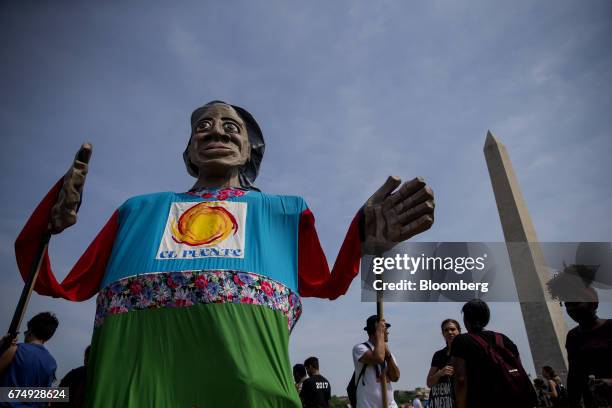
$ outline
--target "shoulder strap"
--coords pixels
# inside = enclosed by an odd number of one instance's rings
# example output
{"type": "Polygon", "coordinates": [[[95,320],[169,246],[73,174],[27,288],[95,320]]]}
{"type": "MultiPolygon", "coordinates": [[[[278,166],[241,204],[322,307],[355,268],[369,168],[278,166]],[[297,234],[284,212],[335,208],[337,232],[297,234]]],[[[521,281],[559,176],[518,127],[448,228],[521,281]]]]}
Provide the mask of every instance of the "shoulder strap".
{"type": "MultiPolygon", "coordinates": [[[[469,336],[474,340],[483,348],[486,350],[490,345],[489,344],[487,341],[477,334],[473,333],[468,333],[469,336]]],[[[497,337],[496,335],[496,339],[497,341],[497,337]]]]}
{"type": "Polygon", "coordinates": [[[495,338],[495,342],[497,346],[501,348],[505,348],[502,335],[500,333],[494,332],[495,338]]]}
{"type": "MultiPolygon", "coordinates": [[[[359,382],[359,381],[363,375],[367,366],[367,362],[366,364],[363,364],[362,370],[361,370],[357,379],[356,384],[360,383],[359,382]]],[[[372,350],[368,342],[361,343],[364,345],[370,350],[371,352],[372,350]]]]}
{"type": "Polygon", "coordinates": [[[518,362],[519,361],[519,357],[518,356],[514,351],[507,347],[504,341],[504,335],[500,333],[497,332],[493,332],[495,337],[495,344],[499,350],[501,350],[506,354],[511,357],[518,362]]]}

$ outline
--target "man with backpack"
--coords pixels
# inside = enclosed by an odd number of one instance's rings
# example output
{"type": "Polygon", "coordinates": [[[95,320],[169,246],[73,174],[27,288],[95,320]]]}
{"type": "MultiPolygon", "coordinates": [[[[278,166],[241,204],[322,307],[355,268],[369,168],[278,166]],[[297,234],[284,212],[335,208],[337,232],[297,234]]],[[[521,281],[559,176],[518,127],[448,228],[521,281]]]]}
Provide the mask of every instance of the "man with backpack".
{"type": "Polygon", "coordinates": [[[456,336],[452,342],[451,351],[455,376],[454,390],[457,408],[481,408],[494,406],[500,408],[510,407],[515,408],[533,408],[537,402],[536,393],[530,380],[521,364],[517,347],[508,337],[500,333],[484,330],[490,319],[490,310],[485,302],[476,298],[466,303],[462,309],[464,324],[469,333],[456,336]]]}
{"type": "Polygon", "coordinates": [[[367,320],[364,329],[368,334],[368,341],[353,346],[353,357],[355,369],[354,376],[351,380],[353,388],[350,383],[347,389],[352,408],[380,408],[382,404],[382,393],[380,380],[383,374],[387,379],[387,392],[388,408],[397,408],[393,395],[393,389],[390,383],[399,381],[400,372],[395,359],[388,346],[388,329],[391,325],[382,320],[379,321],[377,315],[372,315],[367,320]]]}

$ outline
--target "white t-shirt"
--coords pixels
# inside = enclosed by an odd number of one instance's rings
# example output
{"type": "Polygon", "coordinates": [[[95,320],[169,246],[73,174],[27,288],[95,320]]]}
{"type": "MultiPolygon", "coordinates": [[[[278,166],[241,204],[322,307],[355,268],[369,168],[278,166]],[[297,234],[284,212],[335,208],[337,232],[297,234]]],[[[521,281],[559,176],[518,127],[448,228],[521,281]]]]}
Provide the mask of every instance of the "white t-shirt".
{"type": "MultiPolygon", "coordinates": [[[[362,377],[357,384],[357,390],[356,394],[357,400],[357,408],[380,408],[382,404],[381,387],[379,379],[376,376],[376,366],[368,364],[362,377]]],[[[355,370],[355,378],[356,382],[364,365],[359,360],[369,349],[365,344],[361,343],[354,346],[352,351],[355,370]]],[[[387,380],[388,408],[398,408],[393,397],[393,389],[391,385],[391,381],[387,380]]],[[[374,345],[368,341],[368,343],[373,351],[374,345]]],[[[393,362],[396,362],[395,358],[392,353],[393,362]]]]}

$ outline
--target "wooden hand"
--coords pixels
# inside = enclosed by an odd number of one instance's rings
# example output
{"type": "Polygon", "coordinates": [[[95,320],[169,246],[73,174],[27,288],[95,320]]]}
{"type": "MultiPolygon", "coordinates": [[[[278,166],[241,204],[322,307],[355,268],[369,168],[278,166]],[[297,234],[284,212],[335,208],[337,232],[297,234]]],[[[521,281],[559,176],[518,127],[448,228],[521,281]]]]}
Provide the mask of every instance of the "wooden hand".
{"type": "Polygon", "coordinates": [[[57,234],[76,223],[77,219],[77,211],[80,206],[85,179],[88,169],[88,165],[92,152],[92,145],[89,143],[84,143],[78,151],[70,168],[64,177],[62,188],[59,193],[57,200],[51,211],[51,217],[49,223],[49,231],[53,234],[57,234]]]}
{"type": "Polygon", "coordinates": [[[390,176],[387,180],[367,201],[364,207],[365,221],[365,236],[364,249],[367,254],[380,254],[391,249],[395,245],[431,228],[434,221],[434,196],[432,190],[420,176],[403,184],[398,190],[393,192],[402,182],[399,178],[390,176]]]}

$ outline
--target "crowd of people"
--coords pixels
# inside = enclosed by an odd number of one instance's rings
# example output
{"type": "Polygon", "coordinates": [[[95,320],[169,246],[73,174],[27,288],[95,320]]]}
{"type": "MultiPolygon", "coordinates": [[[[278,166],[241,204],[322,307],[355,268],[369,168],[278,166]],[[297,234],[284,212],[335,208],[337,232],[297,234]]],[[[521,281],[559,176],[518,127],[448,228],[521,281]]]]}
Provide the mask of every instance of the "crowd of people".
{"type": "Polygon", "coordinates": [[[568,407],[603,408],[612,406],[612,320],[602,319],[597,316],[598,302],[596,292],[591,289],[593,302],[564,302],[567,313],[579,325],[568,332],[566,343],[569,366],[566,387],[553,367],[547,365],[541,368],[541,377],[534,379],[532,385],[521,364],[518,349],[511,339],[501,333],[485,330],[490,318],[490,312],[486,303],[480,300],[473,300],[465,304],[462,309],[464,325],[468,333],[462,334],[461,324],[453,319],[447,319],[442,322],[441,327],[446,346],[434,354],[426,385],[431,386],[429,408],[451,407],[468,408],[489,407],[548,407],[561,408],[568,407]]]}
{"type": "MultiPolygon", "coordinates": [[[[541,375],[532,380],[522,366],[518,349],[512,340],[502,333],[486,330],[490,317],[489,307],[484,301],[476,299],[468,302],[462,307],[463,323],[467,333],[462,333],[462,326],[457,320],[450,318],[441,321],[441,331],[446,346],[434,353],[426,381],[430,389],[429,398],[425,402],[416,397],[412,402],[412,407],[449,408],[511,407],[516,408],[564,408],[568,407],[605,408],[612,407],[612,320],[597,317],[598,302],[595,293],[594,302],[564,302],[568,315],[579,325],[568,332],[566,344],[569,366],[566,386],[553,367],[547,365],[541,368],[541,375]]],[[[368,318],[364,328],[368,336],[367,341],[355,345],[352,350],[354,373],[347,391],[351,405],[357,408],[378,408],[382,406],[382,393],[381,378],[385,377],[388,408],[397,408],[391,383],[399,381],[400,371],[396,358],[390,350],[388,328],[392,325],[374,315],[368,318]]],[[[330,393],[324,394],[320,389],[315,400],[309,392],[304,392],[304,385],[309,378],[306,374],[306,363],[294,365],[294,375],[296,386],[304,407],[328,408],[330,393]]],[[[329,391],[329,383],[325,380],[326,386],[325,391],[329,391]]]]}
{"type": "MultiPolygon", "coordinates": [[[[521,363],[517,346],[504,334],[486,330],[490,317],[489,307],[484,301],[476,299],[468,302],[462,306],[463,323],[467,333],[463,333],[461,323],[449,317],[441,322],[441,332],[445,346],[434,353],[426,381],[430,389],[429,398],[424,401],[414,398],[412,407],[447,408],[478,408],[482,407],[545,408],[604,408],[612,406],[612,320],[598,318],[597,313],[598,304],[595,293],[594,302],[565,302],[567,313],[579,325],[568,332],[566,343],[569,364],[567,387],[552,366],[541,367],[541,376],[531,381],[521,363]]],[[[372,314],[366,321],[367,340],[354,346],[352,350],[354,374],[347,390],[354,408],[377,408],[382,406],[382,378],[386,378],[386,396],[389,408],[396,408],[392,384],[401,378],[398,363],[389,346],[389,323],[372,314]]],[[[2,342],[12,342],[0,357],[0,387],[50,387],[56,380],[57,363],[44,344],[52,338],[59,324],[58,320],[52,313],[44,312],[36,315],[28,321],[23,344],[4,335],[2,342]]],[[[293,365],[293,375],[296,389],[304,408],[329,408],[331,396],[331,384],[321,373],[318,357],[309,357],[301,364],[293,365]]],[[[60,381],[59,386],[70,388],[70,402],[57,405],[64,407],[80,407],[84,406],[89,346],[84,354],[84,365],[71,371],[60,381]]],[[[0,406],[20,406],[0,401],[0,406]]]]}

